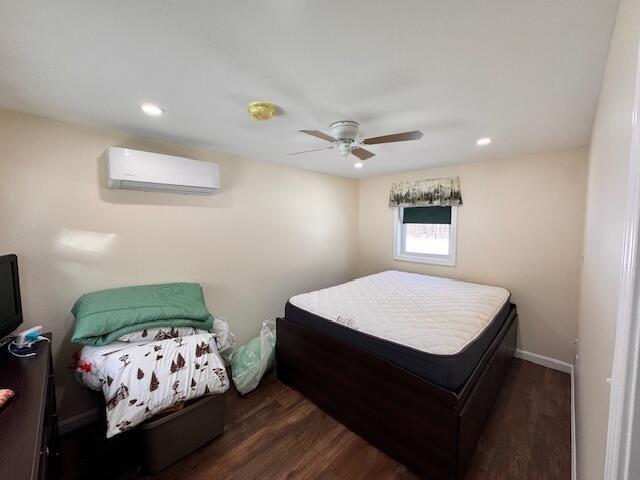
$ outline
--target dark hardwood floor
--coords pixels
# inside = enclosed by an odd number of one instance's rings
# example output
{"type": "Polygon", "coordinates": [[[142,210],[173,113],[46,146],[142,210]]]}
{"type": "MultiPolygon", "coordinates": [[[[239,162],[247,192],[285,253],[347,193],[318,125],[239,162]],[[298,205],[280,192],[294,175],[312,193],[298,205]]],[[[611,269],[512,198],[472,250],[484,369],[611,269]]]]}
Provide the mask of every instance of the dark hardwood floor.
{"type": "MultiPolygon", "coordinates": [[[[407,469],[348,430],[298,393],[270,376],[264,380],[258,389],[242,399],[234,392],[227,393],[227,416],[224,434],[219,438],[153,477],[138,474],[135,458],[135,444],[128,438],[102,446],[99,429],[90,426],[63,437],[64,478],[75,479],[83,478],[207,479],[317,479],[416,479],[407,469]]],[[[477,449],[467,475],[466,480],[532,479],[559,480],[570,479],[570,376],[565,374],[514,358],[512,366],[477,449]]]]}

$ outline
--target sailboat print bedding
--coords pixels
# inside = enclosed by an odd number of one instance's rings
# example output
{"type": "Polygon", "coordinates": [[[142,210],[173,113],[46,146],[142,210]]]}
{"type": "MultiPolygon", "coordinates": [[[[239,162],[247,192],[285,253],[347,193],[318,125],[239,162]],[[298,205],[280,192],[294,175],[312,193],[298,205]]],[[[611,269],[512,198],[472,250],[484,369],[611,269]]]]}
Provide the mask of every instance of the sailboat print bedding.
{"type": "Polygon", "coordinates": [[[178,403],[211,394],[220,394],[228,390],[229,382],[223,361],[220,357],[215,334],[197,330],[201,333],[156,340],[157,335],[149,335],[150,341],[136,341],[145,337],[113,342],[104,346],[86,346],[82,348],[76,368],[79,379],[90,388],[103,392],[106,404],[107,428],[107,438],[130,429],[156,414],[178,403]]]}

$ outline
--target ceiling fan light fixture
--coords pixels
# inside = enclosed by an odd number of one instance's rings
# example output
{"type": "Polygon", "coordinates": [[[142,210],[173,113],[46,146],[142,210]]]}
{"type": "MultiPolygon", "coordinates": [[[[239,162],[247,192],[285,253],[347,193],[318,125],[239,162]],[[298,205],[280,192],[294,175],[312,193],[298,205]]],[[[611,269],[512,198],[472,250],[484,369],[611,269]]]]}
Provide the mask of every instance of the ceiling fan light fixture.
{"type": "Polygon", "coordinates": [[[492,143],[492,139],[488,137],[483,137],[479,139],[476,142],[478,146],[486,146],[492,143]]]}
{"type": "Polygon", "coordinates": [[[247,110],[252,118],[259,121],[270,120],[276,112],[276,108],[274,104],[267,102],[257,101],[251,103],[247,105],[247,110]]]}
{"type": "Polygon", "coordinates": [[[348,157],[351,153],[351,146],[350,142],[340,142],[338,145],[338,150],[341,156],[348,157]]]}
{"type": "Polygon", "coordinates": [[[364,164],[362,161],[356,161],[354,164],[354,168],[359,169],[363,168],[364,164]]]}

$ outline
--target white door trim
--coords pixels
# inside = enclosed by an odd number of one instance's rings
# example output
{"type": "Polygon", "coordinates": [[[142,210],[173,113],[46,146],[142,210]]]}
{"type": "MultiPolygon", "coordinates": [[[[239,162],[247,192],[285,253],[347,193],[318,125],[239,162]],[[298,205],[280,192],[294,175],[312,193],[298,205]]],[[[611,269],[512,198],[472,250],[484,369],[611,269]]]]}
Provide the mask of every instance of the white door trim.
{"type": "Polygon", "coordinates": [[[577,480],[577,451],[576,428],[576,396],[575,379],[576,375],[575,370],[575,366],[572,365],[571,374],[571,448],[571,480],[577,480]]]}
{"type": "Polygon", "coordinates": [[[631,449],[633,437],[640,434],[633,431],[633,420],[640,413],[635,411],[638,383],[638,365],[640,349],[640,335],[638,294],[639,282],[638,268],[640,259],[638,249],[640,217],[640,84],[640,57],[636,67],[636,87],[632,123],[632,135],[629,165],[629,175],[625,219],[621,271],[611,383],[610,401],[604,479],[630,480],[631,449]]]}

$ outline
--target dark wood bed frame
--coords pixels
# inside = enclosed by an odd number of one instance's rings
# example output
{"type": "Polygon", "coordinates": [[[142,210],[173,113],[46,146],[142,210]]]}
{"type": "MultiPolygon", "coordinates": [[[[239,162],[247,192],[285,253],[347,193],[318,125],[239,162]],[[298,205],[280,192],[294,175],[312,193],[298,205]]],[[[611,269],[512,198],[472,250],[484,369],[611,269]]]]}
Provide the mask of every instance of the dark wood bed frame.
{"type": "Polygon", "coordinates": [[[507,320],[463,387],[456,392],[446,390],[378,356],[337,338],[283,318],[277,318],[277,338],[276,351],[278,379],[296,389],[337,420],[375,446],[405,465],[419,476],[434,480],[459,480],[463,478],[492,407],[508,370],[515,351],[517,328],[517,307],[511,303],[507,320]]]}

